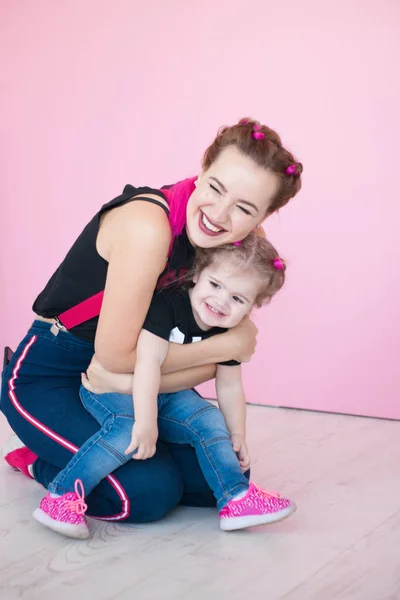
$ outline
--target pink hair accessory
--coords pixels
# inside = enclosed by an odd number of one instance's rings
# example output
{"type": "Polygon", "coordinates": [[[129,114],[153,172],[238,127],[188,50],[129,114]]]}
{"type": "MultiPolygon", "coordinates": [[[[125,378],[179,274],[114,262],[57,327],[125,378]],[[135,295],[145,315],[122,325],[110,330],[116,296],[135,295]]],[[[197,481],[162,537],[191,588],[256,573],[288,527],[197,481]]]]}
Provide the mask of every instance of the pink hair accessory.
{"type": "Polygon", "coordinates": [[[243,119],[242,119],[239,121],[239,125],[245,125],[249,124],[250,120],[249,122],[249,119],[245,118],[243,119]]]}
{"type": "Polygon", "coordinates": [[[237,241],[233,243],[233,247],[234,246],[238,247],[242,245],[242,241],[237,241]]]}
{"type": "Polygon", "coordinates": [[[265,138],[264,133],[260,131],[260,125],[259,125],[256,123],[254,123],[253,126],[253,130],[252,135],[253,139],[260,140],[265,138]]]}
{"type": "Polygon", "coordinates": [[[297,166],[294,164],[293,164],[289,166],[285,169],[285,174],[289,175],[293,175],[297,176],[298,174],[297,166]]]}
{"type": "Polygon", "coordinates": [[[284,270],[285,266],[284,261],[280,258],[276,258],[274,259],[273,260],[273,265],[276,270],[280,271],[284,270]]]}

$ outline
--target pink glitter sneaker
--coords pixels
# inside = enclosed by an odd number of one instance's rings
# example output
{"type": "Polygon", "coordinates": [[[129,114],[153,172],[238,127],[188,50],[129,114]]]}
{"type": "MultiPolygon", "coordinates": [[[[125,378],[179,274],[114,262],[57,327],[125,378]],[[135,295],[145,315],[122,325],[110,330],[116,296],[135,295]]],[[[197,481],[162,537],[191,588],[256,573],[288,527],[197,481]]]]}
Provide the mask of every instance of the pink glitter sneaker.
{"type": "Polygon", "coordinates": [[[84,490],[82,482],[78,479],[75,483],[75,492],[70,492],[58,497],[52,497],[49,492],[41,501],[40,507],[34,511],[33,516],[37,521],[60,534],[73,538],[86,539],[89,535],[89,531],[86,519],[84,515],[87,509],[87,505],[84,501],[84,490]]]}
{"type": "Polygon", "coordinates": [[[21,442],[21,441],[14,433],[7,441],[2,450],[2,455],[7,463],[14,469],[18,470],[28,477],[34,479],[28,469],[28,467],[32,465],[38,457],[21,442]]]}
{"type": "Polygon", "coordinates": [[[227,531],[242,529],[254,526],[271,523],[282,520],[290,516],[296,510],[296,506],[292,501],[280,497],[276,492],[268,492],[258,487],[253,483],[250,484],[247,494],[243,497],[237,500],[231,500],[219,513],[221,529],[227,531]]]}

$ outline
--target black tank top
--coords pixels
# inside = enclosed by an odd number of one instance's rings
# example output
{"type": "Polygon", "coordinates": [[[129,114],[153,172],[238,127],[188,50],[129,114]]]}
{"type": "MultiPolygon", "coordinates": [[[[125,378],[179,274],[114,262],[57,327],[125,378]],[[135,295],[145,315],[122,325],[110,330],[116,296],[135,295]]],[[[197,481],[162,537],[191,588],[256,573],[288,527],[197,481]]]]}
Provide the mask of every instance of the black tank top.
{"type": "MultiPolygon", "coordinates": [[[[103,290],[105,286],[108,264],[97,252],[96,243],[101,215],[105,212],[134,200],[145,194],[157,195],[166,200],[161,191],[147,187],[136,188],[128,184],[124,189],[122,194],[103,206],[84,229],[42,291],[36,299],[33,305],[33,311],[42,317],[51,318],[58,316],[65,311],[103,290]]],[[[194,248],[189,242],[185,228],[183,233],[174,239],[172,251],[168,260],[168,265],[161,277],[168,271],[174,273],[178,276],[180,271],[191,266],[194,256],[194,248]]],[[[85,340],[94,341],[98,320],[98,316],[70,329],[72,333],[85,340]]],[[[158,204],[169,216],[169,211],[167,207],[153,199],[141,197],[140,200],[158,204]]]]}

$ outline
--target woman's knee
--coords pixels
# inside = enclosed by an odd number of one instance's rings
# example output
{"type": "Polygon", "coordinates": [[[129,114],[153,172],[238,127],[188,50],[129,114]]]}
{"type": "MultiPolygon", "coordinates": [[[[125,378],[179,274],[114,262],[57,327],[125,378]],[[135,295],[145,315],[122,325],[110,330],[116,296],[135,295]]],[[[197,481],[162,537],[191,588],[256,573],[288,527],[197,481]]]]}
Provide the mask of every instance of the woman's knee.
{"type": "MultiPolygon", "coordinates": [[[[156,455],[152,458],[144,461],[131,460],[113,473],[113,477],[117,480],[123,495],[129,504],[128,515],[123,519],[125,522],[140,523],[152,522],[161,519],[179,504],[183,494],[183,480],[179,469],[168,449],[163,444],[158,443],[156,455]]],[[[99,504],[100,498],[96,498],[96,494],[92,493],[92,498],[88,498],[89,509],[95,509],[96,516],[101,517],[101,508],[99,504]]],[[[114,489],[112,492],[116,515],[121,509],[121,497],[117,498],[114,489]]],[[[109,511],[109,503],[106,510],[109,511]]]]}
{"type": "Polygon", "coordinates": [[[181,477],[176,470],[175,477],[171,478],[171,476],[162,477],[156,482],[139,492],[136,502],[132,503],[130,514],[126,520],[129,522],[140,523],[153,522],[161,519],[178,506],[183,495],[183,482],[181,477]]]}

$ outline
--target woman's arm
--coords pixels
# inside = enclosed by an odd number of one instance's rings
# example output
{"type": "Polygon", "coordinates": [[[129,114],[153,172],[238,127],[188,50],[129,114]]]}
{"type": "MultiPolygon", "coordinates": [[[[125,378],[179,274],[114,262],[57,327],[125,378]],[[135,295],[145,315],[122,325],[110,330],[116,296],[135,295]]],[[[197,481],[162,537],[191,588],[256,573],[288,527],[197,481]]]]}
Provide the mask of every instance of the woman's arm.
{"type": "MultiPolygon", "coordinates": [[[[82,383],[84,387],[93,393],[99,394],[113,392],[124,394],[131,394],[133,386],[133,374],[128,374],[114,373],[106,370],[94,355],[85,375],[82,373],[82,383]]],[[[170,393],[179,391],[189,389],[214,378],[216,373],[216,365],[212,364],[199,367],[193,367],[173,373],[161,376],[160,393],[170,393]]]]}
{"type": "Polygon", "coordinates": [[[98,359],[105,368],[111,371],[123,373],[132,372],[135,361],[137,340],[150,304],[158,278],[165,267],[171,238],[171,231],[167,216],[159,206],[146,202],[135,201],[107,213],[101,225],[97,241],[97,247],[100,255],[109,262],[104,296],[95,339],[95,351],[98,359]]]}
{"type": "Polygon", "coordinates": [[[242,362],[248,362],[256,349],[256,337],[258,332],[257,328],[247,315],[237,326],[222,334],[218,334],[200,342],[186,345],[176,344],[169,344],[168,354],[163,364],[162,369],[163,374],[173,373],[179,371],[192,367],[197,367],[222,362],[233,359],[242,362]]]}

